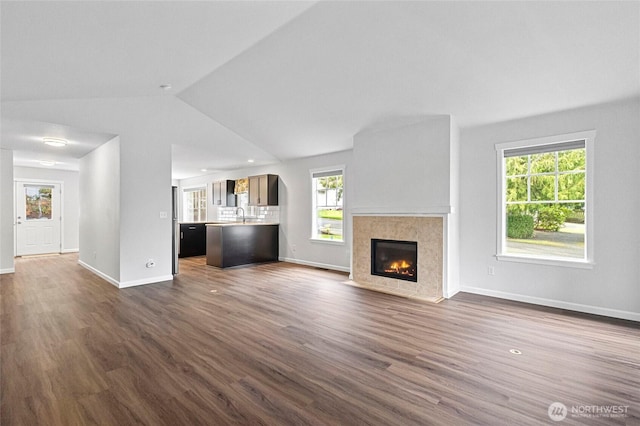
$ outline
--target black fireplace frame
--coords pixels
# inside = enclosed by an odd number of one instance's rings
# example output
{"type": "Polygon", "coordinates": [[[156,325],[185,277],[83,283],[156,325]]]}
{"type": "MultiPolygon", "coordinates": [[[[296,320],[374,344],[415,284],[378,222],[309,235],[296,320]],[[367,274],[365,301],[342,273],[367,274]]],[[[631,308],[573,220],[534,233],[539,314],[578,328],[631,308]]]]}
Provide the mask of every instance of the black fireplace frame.
{"type": "Polygon", "coordinates": [[[381,276],[389,278],[398,279],[413,282],[417,282],[418,280],[417,272],[418,272],[417,266],[418,258],[417,241],[392,240],[386,239],[381,239],[371,238],[371,274],[377,276],[381,276]],[[383,272],[377,272],[375,267],[376,253],[376,242],[381,242],[394,243],[408,245],[415,247],[416,268],[416,272],[414,276],[404,276],[400,274],[389,273],[383,272]]]}

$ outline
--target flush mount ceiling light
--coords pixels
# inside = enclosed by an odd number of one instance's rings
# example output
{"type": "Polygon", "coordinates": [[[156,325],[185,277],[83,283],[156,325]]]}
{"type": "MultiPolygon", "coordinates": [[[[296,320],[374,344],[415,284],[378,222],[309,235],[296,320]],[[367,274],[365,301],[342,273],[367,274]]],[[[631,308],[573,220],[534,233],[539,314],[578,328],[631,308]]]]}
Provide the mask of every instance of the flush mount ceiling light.
{"type": "Polygon", "coordinates": [[[207,170],[208,169],[205,168],[201,169],[201,172],[207,172],[207,170]]]}
{"type": "Polygon", "coordinates": [[[54,138],[45,137],[47,138],[43,138],[43,142],[48,145],[50,146],[57,147],[62,147],[66,146],[68,142],[64,139],[54,138]]]}
{"type": "Polygon", "coordinates": [[[38,162],[44,166],[53,166],[57,163],[54,161],[43,160],[38,162]]]}
{"type": "Polygon", "coordinates": [[[252,163],[256,160],[252,159],[248,159],[249,164],[250,163],[252,163]]]}

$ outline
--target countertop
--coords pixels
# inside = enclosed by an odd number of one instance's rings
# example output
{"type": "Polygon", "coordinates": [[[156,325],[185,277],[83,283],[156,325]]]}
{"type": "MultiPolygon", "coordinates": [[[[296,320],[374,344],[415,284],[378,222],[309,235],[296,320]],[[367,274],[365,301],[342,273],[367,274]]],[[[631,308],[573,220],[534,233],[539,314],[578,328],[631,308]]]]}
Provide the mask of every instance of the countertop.
{"type": "Polygon", "coordinates": [[[205,226],[223,227],[234,226],[254,226],[275,225],[279,225],[279,223],[267,222],[248,222],[244,223],[240,222],[209,222],[205,224],[207,225],[205,226]]]}

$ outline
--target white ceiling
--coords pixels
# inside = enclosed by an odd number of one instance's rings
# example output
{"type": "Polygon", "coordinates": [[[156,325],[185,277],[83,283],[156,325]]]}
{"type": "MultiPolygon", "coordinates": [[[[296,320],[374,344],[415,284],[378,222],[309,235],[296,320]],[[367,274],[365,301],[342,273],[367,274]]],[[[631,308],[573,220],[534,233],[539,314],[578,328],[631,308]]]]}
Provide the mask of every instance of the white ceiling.
{"type": "Polygon", "coordinates": [[[248,157],[257,159],[255,165],[352,148],[353,134],[384,122],[434,114],[452,114],[460,126],[467,127],[640,96],[640,2],[318,2],[92,2],[1,2],[1,40],[2,148],[15,149],[20,160],[43,155],[36,145],[27,145],[27,140],[37,140],[56,130],[41,123],[54,123],[67,132],[80,131],[83,137],[73,136],[89,145],[136,126],[159,127],[173,138],[173,176],[181,178],[209,172],[246,166],[248,157]],[[158,86],[170,82],[172,89],[164,93],[158,86]]]}
{"type": "Polygon", "coordinates": [[[79,159],[99,146],[115,137],[113,134],[86,131],[76,128],[49,123],[34,121],[27,121],[15,120],[2,117],[2,148],[13,150],[14,166],[41,167],[40,161],[56,162],[55,168],[66,170],[78,170],[79,159]],[[48,146],[43,143],[43,136],[68,140],[65,148],[48,146]]]}

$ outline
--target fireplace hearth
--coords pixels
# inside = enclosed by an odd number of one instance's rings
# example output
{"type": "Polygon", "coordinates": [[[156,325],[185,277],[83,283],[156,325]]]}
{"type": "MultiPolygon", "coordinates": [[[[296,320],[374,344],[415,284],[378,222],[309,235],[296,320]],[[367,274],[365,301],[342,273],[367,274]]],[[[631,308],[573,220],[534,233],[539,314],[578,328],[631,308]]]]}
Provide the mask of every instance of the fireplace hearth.
{"type": "Polygon", "coordinates": [[[383,240],[385,239],[371,239],[371,274],[374,275],[415,282],[418,282],[417,255],[417,242],[413,241],[383,240]]]}

